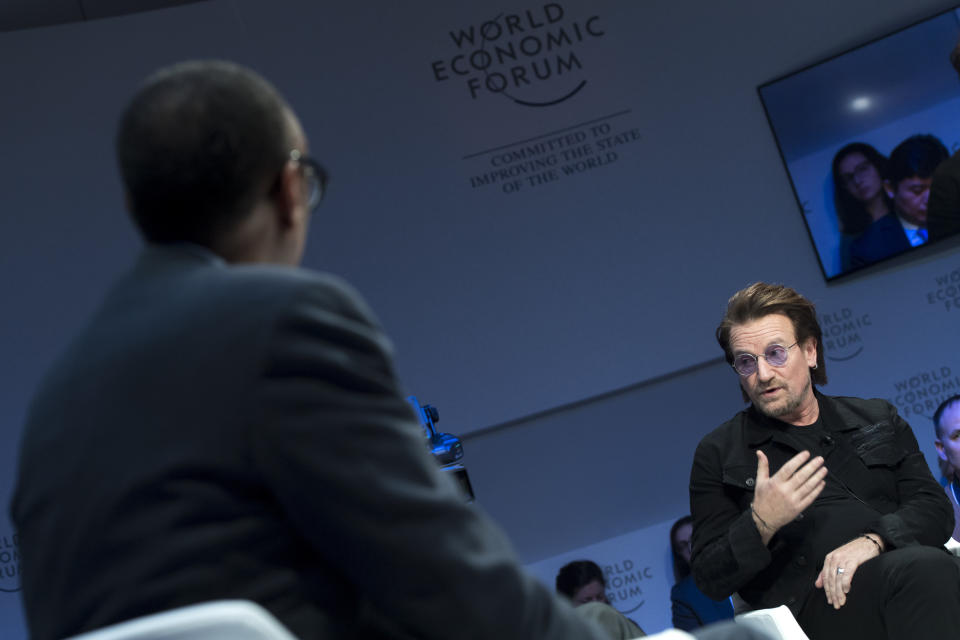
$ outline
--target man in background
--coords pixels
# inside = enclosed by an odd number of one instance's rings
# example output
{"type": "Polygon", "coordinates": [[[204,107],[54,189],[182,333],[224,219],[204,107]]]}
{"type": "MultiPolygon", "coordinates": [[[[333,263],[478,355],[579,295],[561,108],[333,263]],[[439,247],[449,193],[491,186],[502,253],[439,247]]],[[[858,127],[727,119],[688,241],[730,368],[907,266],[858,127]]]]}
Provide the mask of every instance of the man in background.
{"type": "Polygon", "coordinates": [[[893,205],[893,211],[872,223],[851,245],[851,266],[861,266],[875,262],[923,244],[928,241],[927,218],[928,200],[935,170],[949,155],[945,147],[939,139],[929,134],[913,135],[903,141],[891,152],[884,178],[884,188],[893,205]]]}
{"type": "Polygon", "coordinates": [[[945,489],[949,500],[953,507],[955,519],[955,525],[952,537],[953,543],[960,543],[960,496],[960,395],[954,395],[942,402],[934,414],[933,419],[936,436],[935,444],[940,460],[946,463],[948,474],[946,478],[947,482],[945,489]]]}
{"type": "Polygon", "coordinates": [[[53,640],[162,610],[220,598],[250,599],[264,606],[300,638],[455,637],[600,639],[603,634],[521,570],[502,532],[437,468],[396,378],[389,343],[367,307],[347,285],[334,277],[300,269],[310,216],[322,198],[326,179],[292,110],[272,86],[250,70],[225,62],[188,62],[158,71],[134,96],[121,119],[115,144],[129,209],[147,245],[138,261],[114,286],[98,310],[46,376],[31,405],[21,447],[12,514],[21,541],[23,602],[32,639],[53,640]]]}

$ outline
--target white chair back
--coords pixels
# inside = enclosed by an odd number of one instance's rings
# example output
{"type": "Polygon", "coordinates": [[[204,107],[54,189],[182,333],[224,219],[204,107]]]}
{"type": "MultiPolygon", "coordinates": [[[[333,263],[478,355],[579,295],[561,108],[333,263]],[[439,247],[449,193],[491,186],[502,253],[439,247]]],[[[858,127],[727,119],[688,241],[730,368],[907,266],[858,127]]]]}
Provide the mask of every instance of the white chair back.
{"type": "Polygon", "coordinates": [[[786,605],[782,605],[775,608],[761,609],[735,615],[735,621],[739,624],[753,628],[766,633],[776,640],[809,640],[786,605]]]}
{"type": "Polygon", "coordinates": [[[960,556],[960,541],[958,541],[952,537],[944,545],[947,550],[954,555],[960,556]]]}
{"type": "Polygon", "coordinates": [[[183,607],[134,619],[71,637],[66,640],[298,640],[260,605],[244,600],[220,600],[183,607]]]}

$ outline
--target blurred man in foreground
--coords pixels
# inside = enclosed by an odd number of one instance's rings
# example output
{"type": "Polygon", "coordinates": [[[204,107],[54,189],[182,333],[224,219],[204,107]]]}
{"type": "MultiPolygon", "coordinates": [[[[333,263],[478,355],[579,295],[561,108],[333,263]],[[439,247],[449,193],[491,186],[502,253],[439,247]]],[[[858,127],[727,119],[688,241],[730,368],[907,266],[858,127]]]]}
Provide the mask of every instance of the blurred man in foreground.
{"type": "Polygon", "coordinates": [[[366,306],[346,284],[330,276],[299,269],[311,215],[323,196],[325,179],[294,113],[269,82],[245,68],[222,62],[188,62],[165,69],[148,79],[122,114],[116,144],[129,209],[148,246],[44,379],[31,407],[22,443],[12,515],[21,539],[23,600],[32,639],[53,640],[147,614],[207,600],[236,597],[261,603],[301,639],[401,637],[602,638],[601,632],[521,571],[503,534],[437,468],[395,376],[389,343],[366,306]]]}

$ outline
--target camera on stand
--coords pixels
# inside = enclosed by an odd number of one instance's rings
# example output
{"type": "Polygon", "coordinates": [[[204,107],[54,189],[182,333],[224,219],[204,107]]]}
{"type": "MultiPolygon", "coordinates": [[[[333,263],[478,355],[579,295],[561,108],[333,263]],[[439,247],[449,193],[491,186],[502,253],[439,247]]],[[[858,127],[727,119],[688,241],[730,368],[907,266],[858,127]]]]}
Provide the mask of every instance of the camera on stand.
{"type": "Polygon", "coordinates": [[[437,461],[442,471],[451,474],[463,492],[466,502],[474,502],[475,496],[465,467],[461,462],[463,455],[463,447],[459,438],[451,434],[439,432],[435,426],[439,419],[439,414],[436,408],[428,404],[422,406],[414,395],[407,398],[417,415],[425,432],[428,446],[433,456],[437,461]]]}

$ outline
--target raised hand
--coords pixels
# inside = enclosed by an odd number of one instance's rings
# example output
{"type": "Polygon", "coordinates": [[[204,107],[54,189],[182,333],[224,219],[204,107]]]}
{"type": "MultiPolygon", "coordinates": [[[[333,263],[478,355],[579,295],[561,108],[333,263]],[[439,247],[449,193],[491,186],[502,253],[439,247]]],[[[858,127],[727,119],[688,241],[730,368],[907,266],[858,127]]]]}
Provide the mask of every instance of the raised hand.
{"type": "Polygon", "coordinates": [[[769,463],[765,455],[761,450],[757,450],[758,463],[752,508],[753,517],[764,543],[767,543],[780,528],[791,521],[811,504],[823,489],[827,472],[823,458],[819,456],[811,460],[808,450],[798,453],[788,461],[771,477],[769,473],[769,463]]]}

